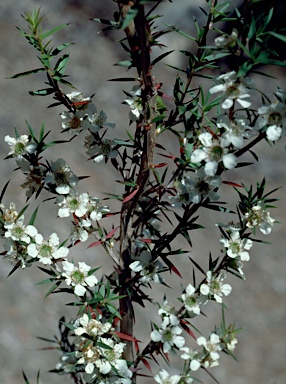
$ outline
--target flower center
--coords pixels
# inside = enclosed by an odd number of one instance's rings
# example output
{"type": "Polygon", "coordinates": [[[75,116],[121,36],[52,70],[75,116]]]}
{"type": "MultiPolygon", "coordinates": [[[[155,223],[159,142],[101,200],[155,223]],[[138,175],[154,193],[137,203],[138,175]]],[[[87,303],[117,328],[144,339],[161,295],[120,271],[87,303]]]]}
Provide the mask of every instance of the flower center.
{"type": "Polygon", "coordinates": [[[79,201],[75,198],[73,200],[72,198],[69,202],[69,205],[72,210],[76,210],[77,209],[79,205],[79,201]]]}
{"type": "Polygon", "coordinates": [[[15,144],[14,150],[17,155],[21,155],[25,152],[25,148],[26,148],[24,144],[20,142],[19,142],[15,144]]]}
{"type": "Polygon", "coordinates": [[[74,115],[71,120],[70,119],[69,125],[71,129],[78,129],[80,127],[81,123],[81,122],[80,118],[75,115],[74,115]]]}
{"type": "Polygon", "coordinates": [[[39,254],[43,257],[51,257],[52,252],[52,250],[53,252],[52,247],[47,244],[43,244],[40,249],[39,252],[39,254]]]}
{"type": "Polygon", "coordinates": [[[73,281],[77,284],[82,283],[80,282],[84,281],[84,273],[83,273],[79,271],[75,271],[72,275],[72,277],[71,275],[73,281]]]}
{"type": "Polygon", "coordinates": [[[280,113],[276,112],[273,112],[269,114],[268,121],[268,125],[273,125],[280,126],[282,123],[282,117],[280,113]]]}
{"type": "Polygon", "coordinates": [[[238,84],[234,84],[230,86],[226,89],[226,95],[232,98],[235,98],[239,96],[240,92],[238,88],[238,84]]]}
{"type": "Polygon", "coordinates": [[[185,304],[189,306],[190,307],[192,307],[196,305],[197,303],[196,304],[196,299],[193,297],[192,296],[188,297],[185,301],[185,304]]]}
{"type": "Polygon", "coordinates": [[[209,183],[205,182],[205,180],[199,180],[199,182],[197,184],[197,188],[198,188],[200,193],[209,192],[210,188],[210,187],[209,183]]]}
{"type": "Polygon", "coordinates": [[[163,341],[168,342],[172,341],[173,337],[173,335],[171,331],[172,330],[166,329],[163,334],[162,337],[163,335],[163,341]]]}
{"type": "Polygon", "coordinates": [[[219,162],[221,159],[223,155],[223,148],[218,145],[217,145],[211,148],[211,155],[210,153],[212,160],[213,160],[217,162],[219,162]]]}
{"type": "Polygon", "coordinates": [[[240,244],[238,242],[235,242],[231,243],[230,247],[229,247],[232,251],[234,254],[238,254],[241,250],[240,244]]]}

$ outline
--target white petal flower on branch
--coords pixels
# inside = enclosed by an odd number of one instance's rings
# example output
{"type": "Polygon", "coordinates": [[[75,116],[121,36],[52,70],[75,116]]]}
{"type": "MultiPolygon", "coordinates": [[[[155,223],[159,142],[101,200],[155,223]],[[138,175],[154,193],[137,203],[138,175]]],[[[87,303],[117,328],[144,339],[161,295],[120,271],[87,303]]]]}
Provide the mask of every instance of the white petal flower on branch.
{"type": "Polygon", "coordinates": [[[217,47],[222,48],[233,48],[236,44],[237,39],[238,37],[238,33],[237,29],[234,28],[232,31],[233,32],[229,35],[222,35],[215,38],[214,43],[217,47]]]}
{"type": "Polygon", "coordinates": [[[72,213],[74,213],[77,217],[81,217],[85,215],[88,209],[87,205],[89,201],[89,197],[88,193],[84,193],[79,195],[77,193],[73,192],[69,195],[63,196],[58,196],[57,198],[57,202],[60,207],[59,211],[58,212],[59,217],[67,217],[72,213]]]}
{"type": "Polygon", "coordinates": [[[98,282],[97,278],[93,275],[88,275],[89,270],[90,272],[91,267],[84,262],[79,262],[77,268],[74,264],[67,261],[62,262],[64,272],[62,272],[62,276],[65,277],[65,281],[67,285],[71,285],[74,289],[75,294],[79,296],[83,296],[86,291],[86,286],[90,287],[94,287],[98,282]]]}
{"type": "Polygon", "coordinates": [[[250,79],[244,78],[238,78],[236,71],[232,71],[221,75],[217,79],[217,84],[212,87],[209,92],[212,94],[219,92],[223,92],[223,98],[224,100],[222,104],[222,109],[228,109],[232,107],[235,100],[244,108],[249,108],[252,103],[248,100],[250,96],[250,89],[254,86],[250,79]]]}
{"type": "Polygon", "coordinates": [[[31,239],[31,237],[34,237],[37,233],[37,229],[33,226],[32,225],[26,226],[23,224],[23,216],[21,216],[18,220],[10,223],[6,223],[4,226],[5,230],[6,228],[5,236],[6,238],[10,238],[15,241],[22,241],[28,244],[30,243],[31,239]]]}
{"type": "MultiPolygon", "coordinates": [[[[263,106],[258,109],[258,113],[259,115],[255,125],[255,129],[260,130],[266,127],[266,131],[267,139],[271,141],[276,141],[281,137],[283,130],[286,126],[286,105],[284,97],[283,102],[279,101],[279,100],[267,106],[263,106]]],[[[277,92],[277,95],[282,93],[277,92]]]]}
{"type": "Polygon", "coordinates": [[[51,169],[52,173],[51,175],[47,175],[45,179],[45,183],[47,184],[51,183],[56,185],[56,190],[59,194],[63,194],[64,195],[69,193],[70,191],[70,186],[74,186],[78,184],[79,180],[78,178],[71,170],[64,159],[60,158],[54,162],[51,162],[51,169]]]}
{"type": "Polygon", "coordinates": [[[139,272],[142,277],[138,280],[143,283],[148,283],[152,281],[156,283],[162,283],[164,279],[160,276],[158,272],[163,269],[163,268],[162,264],[158,261],[153,262],[152,259],[151,252],[149,251],[142,251],[140,255],[139,260],[137,260],[133,262],[129,265],[129,268],[135,272],[139,272]]]}
{"type": "Polygon", "coordinates": [[[132,88],[131,93],[131,97],[127,98],[123,103],[128,105],[130,106],[129,119],[132,121],[137,121],[143,111],[142,101],[141,96],[141,89],[139,85],[137,85],[132,88]]]}
{"type": "Polygon", "coordinates": [[[200,306],[206,304],[207,300],[204,296],[202,296],[198,293],[196,293],[196,289],[190,284],[187,285],[186,290],[181,296],[182,299],[185,307],[187,311],[192,312],[197,315],[201,314],[200,313],[200,306]]]}
{"type": "Polygon", "coordinates": [[[168,372],[167,371],[163,369],[155,376],[154,377],[155,381],[160,384],[178,384],[181,378],[181,376],[177,375],[170,376],[168,372]]]}
{"type": "Polygon", "coordinates": [[[222,299],[221,296],[223,295],[227,296],[231,293],[232,287],[228,284],[223,284],[223,281],[226,276],[222,272],[218,275],[213,275],[212,271],[208,271],[206,275],[206,283],[201,284],[200,289],[201,294],[207,296],[212,295],[218,303],[222,303],[222,299]]]}
{"type": "Polygon", "coordinates": [[[264,206],[263,202],[259,202],[258,204],[252,207],[250,211],[245,214],[246,224],[247,228],[253,228],[258,227],[263,234],[266,235],[270,234],[272,230],[275,219],[271,218],[270,214],[264,207],[264,206]]]}
{"type": "Polygon", "coordinates": [[[224,131],[220,138],[220,141],[224,147],[232,145],[236,148],[241,149],[244,144],[244,138],[250,138],[253,134],[251,128],[244,117],[238,116],[232,120],[229,119],[229,117],[224,115],[224,116],[220,117],[216,123],[217,127],[221,130],[222,128],[224,131]]]}
{"type": "Polygon", "coordinates": [[[178,336],[182,333],[182,329],[178,326],[179,322],[178,318],[174,315],[170,315],[170,317],[165,317],[159,329],[151,332],[151,339],[156,342],[162,342],[163,346],[163,352],[168,353],[171,349],[171,348],[175,346],[180,349],[185,343],[185,339],[181,336],[178,336]]]}
{"type": "Polygon", "coordinates": [[[203,199],[208,198],[212,201],[218,200],[220,196],[215,190],[220,187],[222,181],[220,176],[213,176],[207,175],[204,169],[200,168],[194,176],[187,176],[183,177],[181,181],[175,181],[174,186],[177,190],[177,195],[173,196],[169,196],[172,206],[177,207],[181,207],[183,203],[187,204],[191,202],[198,204],[203,199]]]}
{"type": "Polygon", "coordinates": [[[235,231],[230,234],[230,239],[222,238],[220,241],[222,245],[226,248],[227,248],[227,255],[232,258],[234,258],[238,257],[243,261],[249,261],[250,257],[248,252],[247,251],[252,247],[253,243],[253,241],[247,238],[245,238],[241,239],[240,236],[239,231],[235,231]]]}
{"type": "Polygon", "coordinates": [[[223,140],[221,141],[213,136],[210,132],[204,132],[199,135],[199,139],[203,147],[195,149],[191,156],[191,162],[196,164],[205,161],[204,172],[209,176],[215,176],[220,162],[223,162],[224,167],[227,169],[231,169],[235,168],[237,164],[237,160],[236,156],[232,153],[228,153],[229,149],[227,143],[223,140]]]}
{"type": "Polygon", "coordinates": [[[10,151],[7,156],[13,155],[12,156],[20,158],[26,153],[33,154],[38,146],[34,143],[29,142],[29,136],[27,135],[22,135],[16,138],[16,139],[6,134],[5,139],[5,140],[10,147],[10,151]]]}
{"type": "Polygon", "coordinates": [[[56,233],[52,233],[47,241],[44,240],[42,235],[38,234],[34,237],[35,243],[30,243],[27,248],[27,252],[29,256],[38,258],[41,263],[51,265],[54,261],[54,259],[65,258],[69,254],[69,249],[65,246],[60,247],[59,239],[56,233]]]}

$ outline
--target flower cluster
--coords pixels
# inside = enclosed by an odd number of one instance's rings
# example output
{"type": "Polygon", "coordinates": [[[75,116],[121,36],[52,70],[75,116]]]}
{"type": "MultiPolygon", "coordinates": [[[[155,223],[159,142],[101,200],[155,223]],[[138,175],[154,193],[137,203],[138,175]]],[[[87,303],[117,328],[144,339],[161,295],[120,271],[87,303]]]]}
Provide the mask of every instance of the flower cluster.
{"type": "Polygon", "coordinates": [[[213,201],[218,200],[220,196],[217,192],[217,189],[221,186],[222,181],[220,176],[211,176],[207,174],[203,168],[197,170],[194,177],[190,176],[186,176],[181,179],[181,181],[177,181],[174,183],[177,193],[175,196],[169,196],[172,206],[176,207],[180,207],[184,204],[188,204],[192,202],[196,204],[200,203],[202,199],[208,198],[213,201]]]}
{"type": "Polygon", "coordinates": [[[24,225],[24,215],[19,216],[14,203],[10,203],[10,209],[6,209],[2,203],[0,207],[1,211],[1,217],[3,221],[2,232],[6,240],[4,246],[6,252],[5,257],[9,259],[14,265],[21,265],[23,269],[29,261],[33,259],[37,259],[44,264],[52,264],[59,259],[65,259],[69,252],[68,248],[60,245],[59,239],[56,233],[51,234],[48,240],[44,240],[43,236],[39,234],[37,229],[32,225],[24,225]]]}
{"type": "Polygon", "coordinates": [[[77,359],[76,365],[82,365],[85,373],[84,378],[86,382],[92,383],[96,381],[101,382],[116,380],[115,379],[126,384],[131,384],[132,373],[128,368],[126,361],[121,357],[125,346],[123,342],[118,342],[114,334],[114,330],[109,322],[103,322],[101,314],[95,318],[85,314],[74,322],[73,326],[76,337],[74,342],[75,348],[75,356],[77,359]]]}
{"type": "Polygon", "coordinates": [[[72,189],[68,195],[61,195],[57,197],[57,202],[59,206],[58,214],[60,218],[68,217],[72,214],[74,219],[72,228],[70,236],[73,243],[79,241],[83,242],[87,240],[90,233],[92,229],[92,221],[97,221],[101,219],[102,215],[109,212],[109,208],[101,204],[99,199],[95,197],[90,197],[88,193],[79,194],[72,189]]]}
{"type": "Polygon", "coordinates": [[[184,352],[181,356],[181,358],[190,361],[190,370],[194,371],[198,370],[201,366],[205,368],[212,367],[219,365],[218,361],[220,357],[219,353],[222,349],[221,341],[219,336],[215,333],[212,333],[208,340],[202,336],[197,339],[197,345],[203,347],[199,350],[192,350],[187,347],[180,348],[184,352]]]}

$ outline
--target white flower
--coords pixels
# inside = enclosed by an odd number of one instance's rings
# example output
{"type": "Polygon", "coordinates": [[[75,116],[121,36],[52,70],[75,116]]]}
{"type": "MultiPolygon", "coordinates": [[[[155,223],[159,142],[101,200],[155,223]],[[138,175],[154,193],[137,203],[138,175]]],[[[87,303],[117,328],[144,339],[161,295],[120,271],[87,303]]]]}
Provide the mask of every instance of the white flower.
{"type": "Polygon", "coordinates": [[[31,237],[33,237],[37,234],[37,230],[34,226],[30,225],[26,226],[23,223],[23,216],[21,216],[18,220],[10,223],[6,223],[4,226],[6,230],[5,235],[6,238],[10,238],[15,241],[21,241],[26,243],[29,244],[31,240],[31,237]]]}
{"type": "Polygon", "coordinates": [[[166,370],[162,369],[156,376],[154,376],[155,381],[160,384],[178,384],[180,380],[181,377],[179,375],[175,375],[171,376],[169,374],[166,370]]]}
{"type": "Polygon", "coordinates": [[[74,290],[75,294],[79,296],[83,296],[86,291],[86,286],[93,287],[98,282],[97,278],[93,275],[89,275],[88,273],[91,268],[84,262],[79,262],[77,267],[72,263],[67,262],[69,261],[62,261],[64,271],[62,275],[65,279],[66,284],[75,287],[74,290]]]}
{"type": "Polygon", "coordinates": [[[83,110],[76,110],[74,113],[69,111],[64,111],[66,112],[61,113],[62,123],[62,127],[63,129],[68,131],[71,133],[79,133],[81,130],[85,129],[89,129],[90,125],[90,123],[87,118],[86,112],[83,110]]]}
{"type": "Polygon", "coordinates": [[[86,313],[79,318],[75,321],[74,326],[77,327],[74,332],[77,336],[81,336],[85,333],[94,338],[95,338],[109,332],[112,327],[110,322],[103,323],[99,320],[101,319],[101,315],[96,319],[90,318],[86,313]]]}
{"type": "Polygon", "coordinates": [[[219,92],[224,92],[223,96],[224,100],[222,104],[222,109],[228,109],[232,107],[235,100],[244,108],[249,108],[252,103],[248,100],[244,100],[250,97],[249,93],[250,89],[253,85],[250,80],[246,79],[241,79],[237,77],[237,74],[234,70],[225,74],[220,75],[217,79],[218,85],[213,86],[209,91],[211,94],[219,92]]]}
{"type": "Polygon", "coordinates": [[[209,295],[213,295],[215,300],[219,303],[222,303],[222,299],[221,297],[223,294],[227,297],[230,293],[232,289],[230,285],[228,284],[224,284],[221,282],[225,279],[225,275],[221,273],[217,276],[213,276],[212,271],[208,271],[206,277],[206,279],[207,283],[203,283],[200,287],[200,290],[201,294],[208,296],[209,295]]]}
{"type": "Polygon", "coordinates": [[[156,283],[163,283],[163,278],[157,273],[163,268],[162,264],[158,261],[152,262],[151,252],[147,251],[142,251],[140,255],[140,260],[135,261],[130,264],[129,268],[135,272],[139,272],[142,277],[138,280],[143,283],[150,283],[148,282],[153,281],[156,283]]]}
{"type": "Polygon", "coordinates": [[[118,153],[118,151],[113,148],[117,145],[114,141],[107,139],[101,139],[101,141],[93,146],[86,152],[88,156],[94,160],[96,162],[100,162],[106,158],[113,158],[117,157],[118,153]]]}
{"type": "Polygon", "coordinates": [[[37,257],[43,264],[53,264],[53,259],[66,258],[69,252],[68,248],[63,246],[59,248],[60,244],[59,239],[56,233],[52,233],[47,241],[44,241],[42,235],[38,234],[34,237],[35,243],[30,243],[27,248],[27,252],[29,256],[33,257],[37,257]]]}
{"type": "Polygon", "coordinates": [[[184,203],[188,203],[192,202],[197,204],[203,199],[208,198],[213,201],[218,200],[220,196],[214,189],[218,189],[222,182],[222,181],[220,176],[213,176],[207,175],[204,169],[200,168],[196,173],[194,177],[190,176],[186,176],[179,182],[175,182],[174,185],[178,191],[178,195],[174,196],[169,196],[173,206],[180,206],[184,203]]]}
{"type": "Polygon", "coordinates": [[[10,151],[7,156],[13,155],[11,156],[16,156],[21,158],[23,154],[27,153],[31,154],[35,152],[37,145],[34,143],[30,143],[28,135],[22,135],[16,138],[16,139],[7,135],[6,134],[5,139],[5,140],[10,147],[10,151]]]}
{"type": "Polygon", "coordinates": [[[131,91],[131,95],[132,97],[126,99],[123,103],[129,105],[131,109],[129,113],[129,119],[132,121],[137,121],[139,118],[143,110],[141,95],[141,89],[139,85],[137,85],[133,87],[131,91]]]}
{"type": "MultiPolygon", "coordinates": [[[[70,232],[70,239],[73,244],[74,244],[78,241],[83,242],[87,241],[89,234],[87,230],[83,227],[82,222],[80,219],[78,223],[73,223],[73,225],[70,232]]],[[[89,221],[85,220],[84,219],[84,223],[86,223],[89,221]]],[[[90,221],[89,223],[89,227],[91,225],[90,221]]]]}
{"type": "MultiPolygon", "coordinates": [[[[260,130],[267,127],[266,132],[267,137],[269,141],[274,141],[278,140],[281,136],[283,130],[286,126],[286,103],[283,97],[283,102],[279,101],[274,102],[267,106],[263,106],[258,109],[259,116],[254,127],[258,130],[260,130]]],[[[277,92],[277,95],[281,93],[277,92]]]]}
{"type": "Polygon", "coordinates": [[[263,202],[259,202],[258,204],[252,207],[250,211],[245,214],[246,222],[247,220],[246,226],[249,228],[254,228],[258,226],[261,232],[265,235],[267,235],[271,233],[275,219],[271,218],[269,212],[264,209],[264,205],[263,202]]]}
{"type": "Polygon", "coordinates": [[[242,148],[244,144],[244,138],[248,138],[252,135],[250,134],[251,128],[247,123],[245,118],[239,116],[232,120],[230,120],[228,116],[224,115],[218,119],[216,124],[221,130],[222,128],[226,131],[221,135],[220,141],[224,147],[232,145],[236,148],[242,148]]]}
{"type": "Polygon", "coordinates": [[[9,208],[4,208],[6,207],[2,204],[0,204],[1,216],[2,219],[4,220],[5,224],[8,224],[13,222],[17,220],[18,216],[18,212],[16,211],[16,207],[15,203],[11,202],[9,208]]]}
{"type": "MultiPolygon", "coordinates": [[[[237,164],[237,159],[235,155],[231,153],[228,153],[229,150],[226,145],[225,141],[221,141],[213,138],[212,134],[208,132],[205,132],[199,135],[199,139],[203,146],[202,148],[195,149],[191,156],[191,163],[201,163],[203,160],[206,163],[204,169],[205,173],[209,176],[213,176],[217,173],[218,163],[222,161],[225,168],[230,169],[234,168],[237,164]]],[[[216,182],[218,183],[218,179],[216,182]]]]}
{"type": "Polygon", "coordinates": [[[230,351],[234,351],[235,347],[236,349],[236,343],[237,345],[238,341],[236,338],[232,338],[226,345],[227,349],[230,351]]]}
{"type": "Polygon", "coordinates": [[[197,339],[197,344],[204,347],[205,351],[206,351],[206,355],[202,362],[201,361],[202,364],[205,368],[212,367],[219,365],[218,360],[220,356],[218,352],[222,350],[220,343],[221,343],[220,338],[216,333],[212,333],[210,336],[209,340],[207,340],[202,336],[197,339]]]}
{"type": "Polygon", "coordinates": [[[197,293],[195,293],[196,289],[190,283],[186,288],[186,292],[181,295],[185,308],[189,311],[195,313],[193,314],[199,315],[200,313],[200,305],[204,304],[208,301],[205,299],[197,293]]]}
{"type": "Polygon", "coordinates": [[[164,300],[164,301],[161,307],[159,308],[158,313],[162,318],[170,316],[171,314],[174,315],[176,311],[174,306],[171,304],[169,304],[167,300],[164,300]]]}
{"type": "Polygon", "coordinates": [[[178,318],[174,314],[164,318],[160,328],[151,332],[151,339],[156,342],[162,342],[163,346],[163,352],[166,353],[170,351],[173,346],[175,346],[180,349],[185,343],[185,339],[181,336],[178,336],[182,333],[182,329],[178,326],[179,322],[178,318]]]}
{"type": "Polygon", "coordinates": [[[69,195],[65,196],[58,196],[57,198],[57,202],[60,207],[61,207],[58,212],[59,217],[67,217],[72,213],[74,213],[77,217],[81,217],[85,215],[87,211],[87,205],[89,200],[89,196],[88,193],[84,193],[80,195],[79,195],[74,192],[69,195]]]}
{"type": "Polygon", "coordinates": [[[237,29],[234,28],[232,31],[233,32],[229,35],[222,35],[215,38],[214,42],[217,47],[222,48],[229,48],[227,47],[233,48],[236,44],[237,39],[238,37],[238,33],[237,29]]]}
{"type": "Polygon", "coordinates": [[[51,167],[52,175],[50,175],[46,176],[45,181],[46,184],[56,184],[56,190],[59,194],[63,194],[64,195],[69,193],[70,191],[70,185],[73,186],[77,185],[79,181],[78,177],[71,171],[70,167],[69,167],[64,159],[61,158],[56,161],[51,163],[51,167]]]}
{"type": "Polygon", "coordinates": [[[236,232],[231,232],[230,237],[230,239],[222,238],[220,241],[222,245],[226,248],[228,248],[227,251],[227,255],[232,258],[234,258],[238,257],[243,261],[249,261],[249,254],[247,251],[251,248],[253,244],[252,240],[245,238],[241,239],[240,236],[239,231],[234,231],[236,232]]]}
{"type": "Polygon", "coordinates": [[[6,252],[3,258],[8,259],[8,260],[13,266],[20,265],[23,270],[26,266],[27,251],[26,246],[22,245],[17,242],[13,241],[11,238],[7,238],[9,239],[6,239],[3,245],[4,248],[6,252]]]}
{"type": "Polygon", "coordinates": [[[88,102],[92,99],[89,97],[85,97],[84,99],[82,92],[76,91],[72,91],[71,93],[66,95],[68,98],[72,103],[84,102],[88,102]]]}
{"type": "Polygon", "coordinates": [[[204,356],[204,354],[200,354],[200,353],[201,352],[192,350],[187,347],[183,347],[179,349],[184,352],[181,356],[182,359],[186,360],[190,360],[190,368],[192,371],[196,371],[200,368],[201,364],[201,360],[204,356]]]}

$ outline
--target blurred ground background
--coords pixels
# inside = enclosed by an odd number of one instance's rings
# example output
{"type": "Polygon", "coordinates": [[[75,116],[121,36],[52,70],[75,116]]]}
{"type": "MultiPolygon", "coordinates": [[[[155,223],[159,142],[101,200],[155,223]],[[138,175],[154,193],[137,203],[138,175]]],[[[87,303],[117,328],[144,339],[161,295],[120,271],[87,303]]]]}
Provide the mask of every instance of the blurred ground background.
{"type": "MultiPolygon", "coordinates": [[[[117,137],[128,128],[128,108],[120,104],[124,99],[122,89],[129,90],[129,84],[106,82],[110,77],[125,76],[125,69],[112,65],[125,57],[119,45],[112,42],[122,37],[114,33],[98,35],[99,25],[88,20],[96,17],[111,18],[116,4],[109,0],[68,0],[32,1],[2,0],[0,4],[0,117],[2,137],[0,144],[1,159],[6,156],[8,148],[3,138],[7,134],[13,135],[13,125],[22,133],[26,133],[25,119],[37,130],[45,120],[47,129],[52,129],[51,139],[62,138],[59,134],[61,128],[60,109],[46,109],[50,99],[30,97],[27,91],[42,88],[42,76],[27,77],[20,80],[8,80],[4,77],[39,66],[34,50],[18,34],[15,25],[24,28],[24,23],[19,14],[41,5],[47,29],[63,23],[72,23],[56,35],[56,42],[76,42],[70,49],[71,56],[67,73],[71,74],[71,81],[86,95],[96,94],[94,100],[99,110],[103,109],[107,112],[109,121],[117,124],[114,136],[117,137]]],[[[286,175],[284,143],[282,139],[272,150],[265,142],[259,146],[260,163],[249,168],[239,180],[248,183],[253,183],[265,176],[270,190],[278,186],[282,187],[275,195],[280,198],[279,208],[271,214],[282,223],[276,225],[272,234],[265,239],[273,244],[264,246],[257,244],[251,251],[251,261],[244,267],[247,278],[245,282],[230,277],[227,282],[233,286],[233,292],[225,301],[228,307],[227,320],[245,329],[240,335],[237,356],[239,363],[226,356],[221,358],[221,366],[211,371],[222,384],[282,384],[286,382],[285,347],[286,322],[285,193],[286,175]]],[[[67,383],[66,379],[46,372],[54,367],[58,360],[57,352],[38,350],[48,345],[35,338],[40,335],[48,338],[57,332],[57,321],[64,313],[69,320],[74,314],[72,308],[63,306],[70,298],[55,296],[43,299],[48,286],[35,286],[36,282],[46,277],[35,268],[17,272],[6,280],[12,266],[0,258],[0,384],[23,384],[21,372],[24,368],[32,383],[36,382],[36,372],[41,369],[41,384],[60,384],[67,383]]],[[[91,174],[91,178],[81,187],[96,196],[101,197],[112,188],[120,192],[120,188],[112,182],[116,175],[105,167],[88,163],[81,145],[83,137],[64,155],[76,175],[91,174]]],[[[201,17],[197,5],[205,5],[205,1],[174,0],[172,4],[168,3],[159,8],[158,13],[165,15],[162,21],[181,27],[189,34],[192,30],[192,16],[201,17]]],[[[208,229],[195,232],[194,248],[190,254],[207,267],[208,250],[218,251],[219,234],[212,224],[209,219],[208,212],[202,212],[200,222],[208,225],[208,229]]],[[[2,187],[13,175],[13,180],[4,199],[6,205],[13,200],[19,208],[24,206],[25,192],[16,187],[25,180],[19,172],[12,173],[15,166],[13,160],[1,161],[0,178],[2,187]]],[[[45,210],[42,206],[36,225],[47,237],[53,230],[64,236],[69,230],[68,222],[55,220],[57,209],[52,208],[49,216],[44,215],[45,210]]],[[[278,84],[285,89],[285,70],[269,68],[280,80],[257,80],[257,88],[264,87],[264,92],[270,95],[278,84]]],[[[209,332],[214,322],[219,322],[219,306],[210,305],[206,308],[207,318],[199,317],[199,326],[209,332]]],[[[163,65],[157,74],[157,80],[164,83],[163,91],[170,94],[176,73],[163,65]]],[[[102,265],[107,270],[111,263],[100,255],[85,251],[83,246],[80,257],[84,254],[86,262],[96,267],[102,265]]],[[[172,49],[190,49],[189,41],[174,34],[168,34],[164,42],[172,49]]],[[[149,313],[156,313],[154,307],[139,312],[137,324],[138,330],[149,329],[149,313]]],[[[182,259],[180,266],[186,282],[190,281],[192,266],[182,259]]],[[[180,66],[182,57],[176,53],[168,58],[168,63],[180,66]]],[[[63,148],[50,150],[50,159],[55,160],[62,155],[63,148]]],[[[225,200],[231,202],[236,200],[230,188],[224,188],[225,200]]],[[[199,378],[206,384],[214,382],[210,377],[203,374],[199,378]]],[[[172,150],[173,136],[166,136],[166,145],[172,150]]],[[[179,289],[181,282],[176,279],[167,281],[179,289]]],[[[227,173],[227,180],[234,178],[236,171],[227,173]]],[[[163,291],[153,295],[161,301],[163,291]]],[[[282,0],[275,5],[279,15],[282,0]]],[[[175,299],[176,295],[168,292],[166,297],[175,299]]],[[[37,205],[32,203],[30,212],[37,205]]]]}

